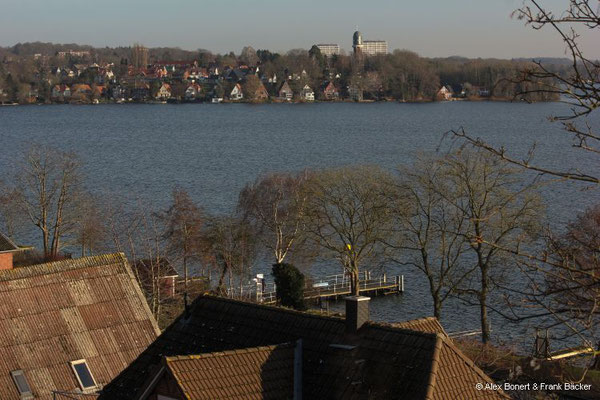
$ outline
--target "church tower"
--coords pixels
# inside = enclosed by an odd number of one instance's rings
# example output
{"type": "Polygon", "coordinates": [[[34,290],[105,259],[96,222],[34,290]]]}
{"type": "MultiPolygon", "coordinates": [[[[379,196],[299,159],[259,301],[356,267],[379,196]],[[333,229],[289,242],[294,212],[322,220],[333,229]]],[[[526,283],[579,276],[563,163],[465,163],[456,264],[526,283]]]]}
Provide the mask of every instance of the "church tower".
{"type": "Polygon", "coordinates": [[[363,44],[362,39],[362,35],[360,31],[356,31],[353,35],[353,44],[354,54],[357,55],[361,53],[362,53],[363,44]]]}

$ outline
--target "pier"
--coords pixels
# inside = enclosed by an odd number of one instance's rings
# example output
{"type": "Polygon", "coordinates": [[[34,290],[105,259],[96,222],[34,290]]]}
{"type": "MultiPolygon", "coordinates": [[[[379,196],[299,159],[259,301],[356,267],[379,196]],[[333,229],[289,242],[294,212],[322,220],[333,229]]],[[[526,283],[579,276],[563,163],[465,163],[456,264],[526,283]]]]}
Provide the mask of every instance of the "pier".
{"type": "MultiPolygon", "coordinates": [[[[332,299],[351,294],[351,285],[348,275],[342,274],[338,274],[310,280],[306,285],[304,291],[304,296],[305,300],[313,300],[320,301],[332,299]]],[[[386,273],[375,275],[368,271],[362,271],[359,275],[359,290],[361,295],[378,296],[392,294],[396,294],[404,292],[404,276],[400,275],[388,277],[386,273]]],[[[277,302],[276,293],[276,285],[272,282],[265,282],[259,278],[255,278],[256,285],[251,285],[244,288],[238,288],[228,289],[227,295],[232,298],[252,300],[264,304],[274,304],[277,302]]]]}

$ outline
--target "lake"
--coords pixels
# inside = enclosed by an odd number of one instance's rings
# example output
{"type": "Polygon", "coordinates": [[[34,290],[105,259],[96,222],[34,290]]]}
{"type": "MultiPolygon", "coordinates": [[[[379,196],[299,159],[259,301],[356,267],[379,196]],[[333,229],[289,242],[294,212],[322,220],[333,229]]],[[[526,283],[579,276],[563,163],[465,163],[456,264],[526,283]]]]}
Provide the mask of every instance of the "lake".
{"type": "MultiPolygon", "coordinates": [[[[247,105],[235,104],[144,105],[140,104],[81,106],[68,105],[0,107],[0,178],[11,180],[17,156],[32,142],[45,143],[76,152],[83,158],[88,186],[98,194],[121,196],[131,200],[141,197],[160,207],[167,205],[173,185],[185,187],[197,202],[213,213],[225,213],[234,206],[240,189],[262,173],[355,164],[376,164],[392,169],[412,161],[419,152],[433,152],[460,145],[444,135],[448,130],[463,127],[472,135],[505,147],[517,157],[524,158],[530,145],[537,142],[536,161],[544,167],[565,169],[580,168],[597,174],[600,170],[597,159],[571,147],[572,142],[559,124],[549,122],[547,116],[567,112],[566,106],[556,103],[539,103],[457,102],[422,104],[374,103],[366,104],[340,103],[247,105]]],[[[423,278],[414,271],[401,269],[406,278],[406,294],[374,299],[371,309],[372,319],[392,321],[431,315],[431,303],[423,278]]],[[[547,187],[543,192],[547,205],[549,223],[560,227],[600,199],[597,190],[584,190],[586,185],[561,182],[547,187]]],[[[449,332],[478,328],[477,310],[453,300],[446,305],[443,323],[449,332]]],[[[531,340],[531,330],[523,327],[510,331],[501,319],[492,315],[492,328],[499,338],[531,340]]],[[[600,115],[594,115],[590,122],[596,127],[600,126],[600,115]]]]}

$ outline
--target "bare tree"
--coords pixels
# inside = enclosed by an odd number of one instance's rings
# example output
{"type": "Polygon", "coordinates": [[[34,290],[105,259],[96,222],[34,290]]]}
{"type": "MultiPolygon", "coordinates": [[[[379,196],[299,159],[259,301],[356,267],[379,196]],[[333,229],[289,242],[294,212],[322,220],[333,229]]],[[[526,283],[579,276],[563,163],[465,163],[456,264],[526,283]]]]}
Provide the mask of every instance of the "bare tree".
{"type": "Polygon", "coordinates": [[[183,268],[184,278],[184,287],[187,293],[189,269],[191,263],[200,261],[201,257],[203,243],[202,239],[202,229],[204,222],[204,212],[191,198],[185,190],[180,188],[174,188],[172,192],[172,204],[166,212],[159,216],[164,221],[166,229],[164,235],[168,242],[168,246],[167,250],[173,259],[181,260],[183,268]]]}
{"type": "Polygon", "coordinates": [[[97,198],[89,194],[82,194],[77,209],[77,214],[74,231],[75,235],[74,244],[80,245],[82,258],[87,254],[91,254],[105,245],[107,234],[106,219],[97,198]]]}
{"type": "Polygon", "coordinates": [[[59,150],[51,147],[35,145],[31,147],[25,156],[16,179],[16,187],[19,193],[19,203],[21,208],[31,221],[41,232],[44,255],[46,259],[56,259],[64,243],[63,239],[74,231],[76,220],[78,203],[80,199],[81,191],[80,160],[75,154],[59,150]]]}
{"type": "Polygon", "coordinates": [[[14,240],[21,227],[26,223],[27,219],[22,212],[19,201],[20,193],[14,186],[9,186],[0,181],[0,226],[2,226],[8,236],[14,240]]]}
{"type": "Polygon", "coordinates": [[[167,251],[168,243],[164,236],[166,227],[160,214],[150,205],[140,200],[133,204],[114,200],[115,196],[111,196],[111,200],[107,200],[101,210],[104,219],[105,246],[126,254],[132,266],[132,270],[137,281],[155,318],[160,325],[168,319],[168,313],[163,306],[169,297],[165,290],[164,277],[171,273],[171,269],[167,251]]]}
{"type": "MultiPolygon", "coordinates": [[[[508,318],[517,321],[537,320],[539,324],[548,328],[557,327],[553,331],[553,338],[558,341],[569,340],[572,344],[574,339],[588,347],[594,347],[600,350],[598,327],[600,323],[600,280],[598,276],[600,269],[600,206],[595,206],[578,216],[575,221],[569,224],[565,232],[557,234],[548,231],[545,235],[546,246],[544,251],[533,253],[512,250],[517,256],[521,256],[521,268],[527,283],[523,289],[515,292],[521,295],[517,300],[508,302],[511,314],[508,318]]],[[[596,358],[588,365],[596,368],[600,367],[598,352],[596,358]]]]}
{"type": "Polygon", "coordinates": [[[240,291],[243,286],[244,280],[250,277],[250,272],[256,259],[257,253],[257,244],[256,237],[250,225],[246,220],[237,215],[231,216],[223,216],[210,218],[207,222],[204,237],[207,251],[213,254],[214,259],[220,270],[219,279],[217,285],[217,291],[221,294],[225,293],[225,279],[229,277],[229,286],[233,291],[235,277],[239,278],[238,279],[240,291]]]}
{"type": "Polygon", "coordinates": [[[289,173],[275,173],[259,178],[252,184],[247,185],[240,193],[238,206],[248,219],[255,227],[259,239],[272,254],[276,263],[282,263],[292,249],[300,247],[304,238],[304,216],[307,199],[307,195],[304,187],[307,179],[307,172],[295,174],[289,173]]]}
{"type": "Polygon", "coordinates": [[[469,242],[469,252],[477,273],[468,277],[460,288],[455,289],[465,300],[479,307],[483,343],[488,342],[490,338],[490,328],[488,320],[488,312],[490,296],[506,267],[512,262],[512,255],[502,249],[525,249],[535,241],[541,228],[540,222],[543,211],[543,206],[534,186],[535,182],[526,182],[518,170],[509,167],[502,161],[491,156],[484,151],[472,151],[465,150],[449,155],[443,160],[444,166],[447,170],[445,184],[438,187],[438,193],[469,221],[463,235],[469,242]]]}
{"type": "Polygon", "coordinates": [[[351,278],[351,294],[359,295],[359,268],[364,266],[367,261],[383,260],[387,251],[384,242],[392,230],[392,213],[388,200],[390,196],[389,192],[394,188],[393,176],[377,167],[366,166],[340,168],[321,171],[311,175],[307,183],[308,197],[306,216],[306,224],[309,240],[324,251],[326,255],[337,259],[351,278]]]}
{"type": "Polygon", "coordinates": [[[560,317],[571,328],[570,333],[586,334],[588,338],[598,337],[595,331],[600,321],[600,281],[598,277],[600,272],[600,204],[589,209],[568,226],[566,233],[557,237],[550,236],[547,241],[547,253],[549,264],[555,266],[544,274],[545,282],[544,289],[540,293],[555,315],[560,317]]]}
{"type": "Polygon", "coordinates": [[[448,169],[441,160],[430,157],[421,157],[410,167],[402,168],[399,172],[399,187],[397,199],[391,199],[394,205],[398,234],[393,236],[396,240],[389,244],[399,252],[392,258],[400,264],[413,266],[423,273],[428,281],[433,303],[434,316],[440,319],[443,304],[476,268],[464,260],[469,243],[466,237],[466,230],[469,224],[466,214],[454,207],[450,193],[439,194],[445,187],[448,169]]]}
{"type": "MultiPolygon", "coordinates": [[[[558,15],[543,7],[539,0],[527,0],[522,8],[512,14],[536,30],[551,28],[565,44],[567,54],[571,62],[570,72],[566,75],[558,72],[538,61],[535,62],[535,67],[524,70],[519,77],[515,78],[515,82],[523,84],[521,95],[536,92],[560,95],[563,102],[569,105],[570,114],[552,116],[551,120],[560,122],[573,140],[572,146],[596,157],[600,154],[600,131],[581,118],[590,115],[600,107],[600,61],[589,58],[580,43],[581,30],[590,35],[598,34],[600,27],[600,8],[594,6],[595,0],[569,0],[568,8],[558,15]]],[[[600,184],[600,177],[592,170],[586,166],[573,170],[560,170],[543,167],[533,161],[535,145],[530,148],[526,158],[520,159],[513,156],[503,147],[496,147],[478,138],[474,137],[464,130],[464,129],[452,131],[455,136],[463,139],[477,147],[481,148],[510,163],[545,174],[562,178],[596,185],[600,184]]]]}
{"type": "MultiPolygon", "coordinates": [[[[600,105],[600,61],[591,59],[580,43],[583,35],[598,35],[600,28],[600,8],[595,0],[569,0],[567,8],[561,13],[553,13],[537,0],[526,0],[523,7],[515,11],[513,15],[536,30],[551,29],[564,44],[570,61],[568,73],[558,72],[540,62],[535,62],[535,67],[523,71],[514,81],[523,83],[524,94],[534,91],[560,96],[562,102],[569,105],[568,111],[561,115],[550,116],[551,120],[562,124],[565,132],[572,140],[572,147],[580,151],[582,161],[590,157],[597,162],[600,151],[600,133],[590,117],[596,113],[600,105]]],[[[511,319],[518,321],[541,318],[540,323],[566,328],[566,336],[575,336],[588,346],[595,341],[592,327],[596,324],[595,304],[597,300],[595,288],[600,284],[591,264],[581,264],[581,254],[594,252],[593,241],[577,241],[577,246],[572,242],[573,238],[548,233],[546,251],[508,248],[492,243],[486,244],[521,257],[520,264],[523,270],[523,276],[528,282],[527,290],[521,291],[509,288],[525,299],[527,303],[538,307],[536,312],[529,310],[525,313],[511,309],[511,319]]],[[[455,136],[511,164],[546,175],[591,185],[595,190],[600,182],[600,178],[590,162],[573,169],[565,170],[544,167],[534,162],[535,145],[531,146],[525,158],[520,159],[510,154],[505,148],[493,146],[461,129],[453,132],[455,136]]],[[[573,231],[573,225],[568,230],[573,231]]],[[[512,300],[509,305],[514,306],[512,300]]]]}

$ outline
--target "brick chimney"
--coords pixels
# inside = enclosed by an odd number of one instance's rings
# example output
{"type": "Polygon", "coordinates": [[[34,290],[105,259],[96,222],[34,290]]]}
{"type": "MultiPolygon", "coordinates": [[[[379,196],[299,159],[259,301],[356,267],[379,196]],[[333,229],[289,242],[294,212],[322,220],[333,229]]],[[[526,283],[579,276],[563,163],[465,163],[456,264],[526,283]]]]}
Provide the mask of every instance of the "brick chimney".
{"type": "Polygon", "coordinates": [[[346,331],[349,333],[356,333],[361,328],[363,324],[369,320],[369,304],[370,298],[363,296],[349,296],[345,297],[346,313],[346,331]]]}
{"type": "Polygon", "coordinates": [[[7,270],[13,268],[13,254],[18,251],[20,251],[19,247],[14,244],[9,238],[0,232],[0,270],[7,270]]]}

